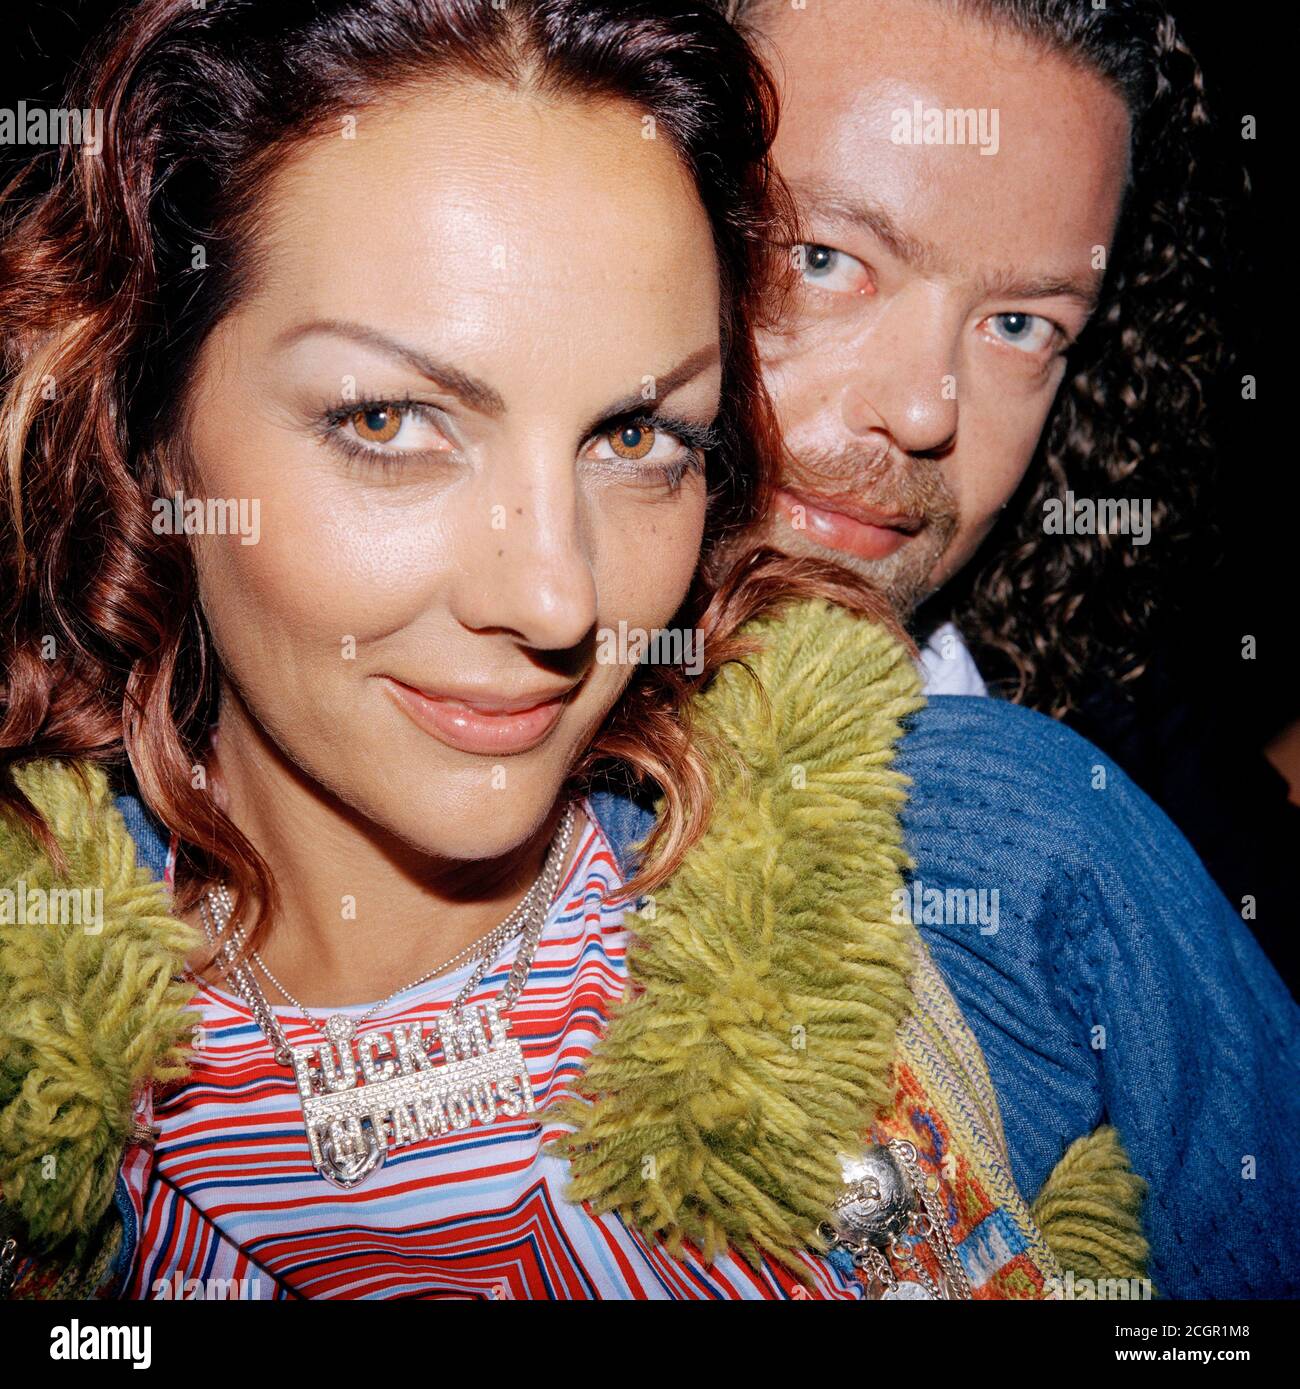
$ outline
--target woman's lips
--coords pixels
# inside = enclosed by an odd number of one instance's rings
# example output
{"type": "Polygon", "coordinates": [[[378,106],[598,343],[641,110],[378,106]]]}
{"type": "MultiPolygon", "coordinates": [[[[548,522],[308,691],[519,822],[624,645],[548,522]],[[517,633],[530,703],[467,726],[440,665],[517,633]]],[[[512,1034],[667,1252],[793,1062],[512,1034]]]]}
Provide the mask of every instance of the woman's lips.
{"type": "Polygon", "coordinates": [[[469,753],[484,755],[506,755],[526,752],[540,743],[553,728],[564,708],[571,690],[531,704],[527,700],[476,700],[472,703],[452,696],[432,695],[385,676],[382,681],[396,703],[418,727],[452,748],[469,753]]]}
{"type": "Polygon", "coordinates": [[[794,524],[796,507],[801,509],[803,533],[823,547],[867,560],[879,560],[893,554],[915,535],[923,523],[923,518],[876,513],[867,508],[854,507],[855,516],[833,508],[828,504],[818,504],[799,494],[780,488],[775,499],[778,514],[786,523],[794,524]]]}

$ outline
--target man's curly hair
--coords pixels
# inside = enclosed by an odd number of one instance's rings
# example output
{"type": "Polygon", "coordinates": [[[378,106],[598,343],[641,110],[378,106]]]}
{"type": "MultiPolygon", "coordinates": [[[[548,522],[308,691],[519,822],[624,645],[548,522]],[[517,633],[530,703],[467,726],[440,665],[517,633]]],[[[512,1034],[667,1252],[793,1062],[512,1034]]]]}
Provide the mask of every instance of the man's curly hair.
{"type": "MultiPolygon", "coordinates": [[[[1156,616],[1166,617],[1190,576],[1216,553],[1213,489],[1216,449],[1212,425],[1230,361],[1221,330],[1229,253],[1229,213],[1246,186],[1240,166],[1230,168],[1220,154],[1201,71],[1167,6],[1158,0],[1110,0],[1098,9],[1088,0],[932,0],[945,8],[1011,29],[1032,43],[1098,73],[1122,92],[1132,118],[1131,173],[1099,309],[1071,352],[1067,373],[1026,477],[978,554],[934,602],[957,623],[987,678],[1014,700],[1059,717],[1075,711],[1085,694],[1103,684],[1130,685],[1142,675],[1153,643],[1156,616]],[[1046,535],[1045,503],[1070,491],[1080,497],[1150,500],[1153,544],[1134,546],[1113,535],[1046,535]]],[[[729,14],[744,27],[755,28],[781,0],[730,0],[729,14]]]]}

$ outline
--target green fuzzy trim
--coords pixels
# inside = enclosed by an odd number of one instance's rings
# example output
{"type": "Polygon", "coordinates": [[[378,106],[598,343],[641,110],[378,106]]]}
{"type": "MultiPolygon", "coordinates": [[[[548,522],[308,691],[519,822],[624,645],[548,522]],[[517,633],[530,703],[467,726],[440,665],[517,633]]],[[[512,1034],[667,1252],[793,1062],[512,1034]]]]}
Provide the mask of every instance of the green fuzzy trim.
{"type": "Polygon", "coordinates": [[[0,889],[103,888],[102,930],[95,933],[78,924],[42,925],[0,921],[0,1188],[6,1227],[19,1218],[30,1252],[49,1250],[72,1237],[91,1241],[111,1201],[121,1156],[130,1133],[133,1099],[142,1086],[181,1077],[187,1069],[185,1042],[198,1016],[186,1011],[193,986],[174,979],[197,942],[197,933],[170,915],[165,887],[136,865],[136,848],[112,799],[103,770],[88,764],[73,765],[48,761],[25,764],[16,770],[16,781],[45,816],[68,859],[68,872],[60,876],[28,832],[0,818],[0,889]]]}
{"type": "Polygon", "coordinates": [[[1137,1280],[1146,1277],[1149,1249],[1142,1231],[1141,1214],[1148,1184],[1132,1170],[1117,1129],[1106,1124],[1073,1142],[1047,1179],[1033,1203],[1032,1216],[1062,1268],[1071,1270],[1077,1278],[1100,1280],[1137,1280]]]}
{"type": "Polygon", "coordinates": [[[919,675],[905,648],[885,630],[819,600],[750,626],[765,648],[749,662],[768,699],[742,667],[727,666],[697,703],[698,722],[738,754],[715,764],[716,806],[711,825],[647,914],[631,918],[630,988],[590,1058],[579,1092],[549,1111],[546,1119],[575,1127],[546,1148],[571,1162],[570,1199],[613,1211],[676,1254],[687,1238],[711,1261],[728,1245],[756,1263],[764,1253],[789,1266],[801,1249],[823,1247],[815,1229],[843,1184],[837,1154],[856,1151],[872,1118],[891,1103],[895,1030],[910,1009],[914,927],[892,919],[893,895],[907,862],[899,819],[906,779],[890,768],[903,717],[921,706],[919,675]]]}

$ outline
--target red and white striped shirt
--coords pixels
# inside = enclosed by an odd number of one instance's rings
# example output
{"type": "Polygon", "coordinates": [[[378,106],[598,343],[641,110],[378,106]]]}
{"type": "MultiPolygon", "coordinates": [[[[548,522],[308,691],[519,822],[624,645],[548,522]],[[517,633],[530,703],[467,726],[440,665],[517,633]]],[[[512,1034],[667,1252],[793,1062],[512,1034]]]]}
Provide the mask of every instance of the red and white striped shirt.
{"type": "MultiPolygon", "coordinates": [[[[806,1256],[813,1280],[807,1290],[776,1264],[754,1270],[738,1255],[707,1264],[693,1248],[680,1261],[619,1219],[564,1200],[569,1165],[542,1152],[543,1144],[563,1131],[545,1114],[576,1081],[626,985],[624,908],[601,903],[603,893],[622,884],[611,848],[588,806],[579,822],[579,850],[546,921],[526,987],[508,1014],[509,1032],[522,1046],[539,1112],[449,1132],[388,1152],[382,1166],[352,1191],[337,1189],[312,1166],[295,1076],[278,1062],[245,1002],[225,990],[202,984],[193,1003],[202,1018],[201,1044],[185,1082],[153,1103],[159,1134],[147,1187],[135,1194],[141,1237],[128,1291],[130,1297],[185,1296],[191,1280],[238,1280],[241,1295],[268,1298],[618,1298],[705,1299],[862,1298],[862,1285],[827,1260],[806,1256]]],[[[422,1022],[426,1029],[446,1010],[474,967],[471,962],[455,972],[404,992],[359,1030],[422,1022]]],[[[516,938],[469,1000],[489,1002],[503,987],[519,943],[516,938]]],[[[291,1046],[321,1040],[295,1009],[275,1009],[291,1046]]],[[[367,1011],[358,1007],[312,1010],[316,1016],[367,1011]]]]}

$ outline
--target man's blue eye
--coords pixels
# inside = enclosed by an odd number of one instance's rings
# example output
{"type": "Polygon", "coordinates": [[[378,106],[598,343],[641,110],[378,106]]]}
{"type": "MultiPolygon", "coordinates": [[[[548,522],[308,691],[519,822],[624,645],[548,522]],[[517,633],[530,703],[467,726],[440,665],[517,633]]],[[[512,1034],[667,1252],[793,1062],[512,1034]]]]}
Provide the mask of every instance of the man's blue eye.
{"type": "Polygon", "coordinates": [[[833,267],[838,253],[828,247],[820,245],[808,246],[806,253],[806,269],[813,274],[825,273],[833,267]]]}
{"type": "Polygon", "coordinates": [[[817,285],[819,289],[832,293],[855,293],[869,290],[871,281],[867,266],[850,254],[820,243],[804,243],[798,247],[797,269],[805,282],[817,285]]]}
{"type": "Polygon", "coordinates": [[[1050,320],[1038,315],[1018,311],[994,314],[988,322],[995,337],[1004,344],[1028,353],[1038,353],[1050,347],[1057,334],[1056,325],[1050,320]]]}

